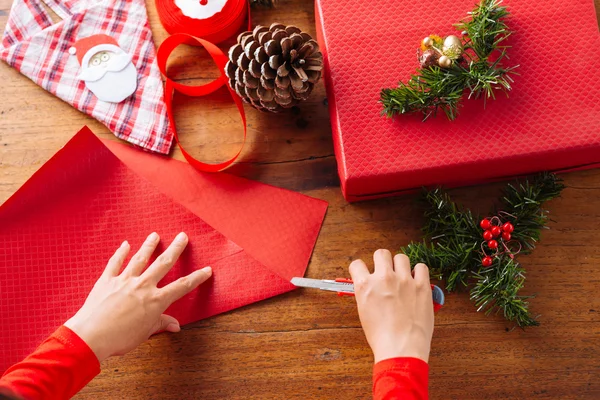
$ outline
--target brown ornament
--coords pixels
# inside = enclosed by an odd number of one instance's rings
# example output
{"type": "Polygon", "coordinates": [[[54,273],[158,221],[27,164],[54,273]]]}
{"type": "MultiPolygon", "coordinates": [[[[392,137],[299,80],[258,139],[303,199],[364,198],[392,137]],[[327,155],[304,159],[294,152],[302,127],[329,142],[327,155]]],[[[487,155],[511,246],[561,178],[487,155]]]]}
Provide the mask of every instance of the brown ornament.
{"type": "Polygon", "coordinates": [[[436,50],[432,49],[430,49],[423,51],[419,56],[419,61],[421,68],[426,68],[439,65],[438,64],[439,54],[436,50]]]}
{"type": "Polygon", "coordinates": [[[323,56],[316,41],[309,35],[294,26],[287,26],[280,24],[273,24],[269,27],[258,26],[251,32],[244,32],[238,36],[237,43],[229,49],[229,60],[224,70],[229,80],[230,87],[247,103],[260,110],[278,112],[291,107],[308,98],[316,82],[320,79],[323,66],[323,56]]]}

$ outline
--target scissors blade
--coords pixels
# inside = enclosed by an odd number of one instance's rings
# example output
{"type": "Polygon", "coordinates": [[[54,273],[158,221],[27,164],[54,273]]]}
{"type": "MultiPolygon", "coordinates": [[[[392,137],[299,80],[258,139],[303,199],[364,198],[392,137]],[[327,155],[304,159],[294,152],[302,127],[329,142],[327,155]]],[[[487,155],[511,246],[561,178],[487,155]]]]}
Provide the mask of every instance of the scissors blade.
{"type": "Polygon", "coordinates": [[[323,280],[307,278],[293,277],[291,283],[298,287],[313,288],[330,291],[337,292],[350,293],[354,293],[354,288],[353,284],[349,283],[336,282],[332,280],[323,280]]]}

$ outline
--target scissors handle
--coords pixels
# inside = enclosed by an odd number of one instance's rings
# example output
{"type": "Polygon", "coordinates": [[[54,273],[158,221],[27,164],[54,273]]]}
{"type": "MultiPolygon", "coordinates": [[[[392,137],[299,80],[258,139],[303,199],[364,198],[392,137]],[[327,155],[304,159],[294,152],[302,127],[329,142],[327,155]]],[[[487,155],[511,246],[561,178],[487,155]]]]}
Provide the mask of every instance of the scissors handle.
{"type": "Polygon", "coordinates": [[[337,278],[336,277],[335,282],[344,283],[348,283],[353,284],[353,281],[351,279],[345,278],[337,278]]]}

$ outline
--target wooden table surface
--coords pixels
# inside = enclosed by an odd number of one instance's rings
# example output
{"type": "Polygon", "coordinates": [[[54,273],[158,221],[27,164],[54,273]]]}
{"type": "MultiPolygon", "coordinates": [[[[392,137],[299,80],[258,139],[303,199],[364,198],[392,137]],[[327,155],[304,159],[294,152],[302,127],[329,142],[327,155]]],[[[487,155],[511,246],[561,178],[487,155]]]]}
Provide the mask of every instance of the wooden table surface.
{"type": "MultiPolygon", "coordinates": [[[[600,399],[600,236],[597,229],[600,222],[600,169],[563,175],[567,186],[562,197],[547,205],[556,221],[543,236],[542,243],[532,255],[520,258],[527,269],[526,292],[539,295],[531,301],[531,309],[540,316],[541,327],[511,331],[502,317],[488,317],[476,312],[466,293],[447,295],[447,306],[437,315],[430,362],[431,399],[600,399]]],[[[194,398],[361,399],[370,398],[372,357],[360,326],[353,300],[317,291],[297,291],[183,327],[181,334],[159,335],[124,357],[111,358],[102,364],[103,372],[78,395],[78,399],[190,399],[194,398]]],[[[345,276],[348,263],[355,258],[370,259],[371,252],[381,247],[395,250],[420,236],[421,210],[410,196],[353,204],[345,203],[339,188],[324,89],[321,82],[308,101],[292,113],[277,115],[263,114],[247,107],[249,138],[241,160],[230,172],[328,200],[329,209],[306,276],[317,278],[345,276]]],[[[0,72],[0,202],[5,200],[86,123],[102,138],[114,138],[105,127],[54,97],[3,63],[0,72]]],[[[177,98],[177,126],[189,151],[201,159],[216,162],[234,154],[240,144],[240,120],[224,90],[206,99],[177,98]]],[[[306,0],[281,0],[277,9],[253,11],[253,22],[267,24],[278,21],[299,26],[313,35],[315,31],[313,3],[306,0]]],[[[181,49],[171,58],[177,78],[198,84],[217,75],[199,49],[181,49]]],[[[453,190],[454,197],[480,212],[487,211],[501,185],[484,185],[453,190]]],[[[151,1],[148,10],[156,44],[166,38],[151,1]]],[[[5,25],[12,0],[0,0],[0,25],[5,25]]],[[[177,149],[172,156],[183,159],[177,149]]]]}

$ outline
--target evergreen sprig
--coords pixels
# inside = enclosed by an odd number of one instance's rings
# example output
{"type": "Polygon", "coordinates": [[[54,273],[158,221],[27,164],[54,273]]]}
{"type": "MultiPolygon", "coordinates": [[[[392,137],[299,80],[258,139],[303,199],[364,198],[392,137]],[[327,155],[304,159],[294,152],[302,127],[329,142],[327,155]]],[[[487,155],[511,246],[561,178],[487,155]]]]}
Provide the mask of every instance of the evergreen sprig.
{"type": "MultiPolygon", "coordinates": [[[[495,256],[491,267],[482,267],[482,231],[478,224],[483,217],[475,215],[469,210],[454,203],[448,194],[441,189],[435,189],[423,193],[423,199],[426,204],[423,242],[413,242],[400,250],[410,258],[412,265],[422,262],[428,265],[433,277],[445,281],[447,291],[470,287],[470,299],[475,302],[478,311],[483,311],[487,314],[502,312],[505,318],[520,327],[535,326],[539,324],[529,311],[527,299],[531,296],[518,295],[525,283],[525,271],[515,258],[505,253],[495,256]]],[[[559,178],[550,173],[544,173],[516,185],[508,184],[500,201],[503,219],[514,224],[513,240],[519,243],[523,253],[531,252],[540,238],[540,230],[546,228],[549,213],[541,207],[543,203],[559,196],[564,186],[559,178]]]]}
{"type": "Polygon", "coordinates": [[[504,208],[511,214],[522,216],[518,220],[508,216],[507,218],[513,223],[515,230],[512,236],[520,242],[523,246],[522,252],[527,253],[531,252],[540,238],[541,229],[548,229],[545,225],[548,220],[548,211],[541,208],[543,203],[559,196],[564,187],[560,180],[553,174],[549,173],[545,173],[535,177],[532,182],[526,181],[516,186],[509,184],[502,197],[501,202],[504,208]]]}
{"type": "Polygon", "coordinates": [[[510,36],[511,32],[505,22],[505,19],[510,15],[505,6],[501,6],[502,0],[482,0],[470,14],[472,19],[464,20],[454,26],[461,32],[466,32],[467,36],[470,40],[464,45],[465,49],[472,49],[479,60],[487,60],[493,52],[498,49],[506,49],[499,45],[510,36]]]}
{"type": "Polygon", "coordinates": [[[467,39],[463,46],[465,53],[448,68],[442,68],[435,66],[418,69],[416,74],[412,75],[407,83],[400,82],[396,88],[386,88],[381,91],[380,101],[383,105],[383,114],[389,117],[400,114],[423,113],[424,121],[442,111],[450,121],[457,117],[463,96],[467,92],[469,98],[495,99],[495,91],[500,90],[506,93],[511,90],[513,80],[511,76],[517,67],[504,67],[501,62],[508,57],[507,47],[502,43],[512,34],[504,20],[510,15],[500,0],[482,0],[470,14],[471,18],[455,25],[460,30],[466,33],[467,39]]]}
{"type": "Polygon", "coordinates": [[[496,259],[491,268],[479,268],[479,270],[473,272],[473,277],[476,281],[470,293],[471,300],[474,301],[478,311],[484,311],[488,315],[495,311],[497,313],[502,311],[505,319],[515,322],[517,326],[523,328],[529,326],[538,326],[539,322],[530,313],[526,299],[534,296],[522,296],[517,293],[523,288],[525,281],[525,271],[520,264],[508,256],[502,255],[496,259]]]}

